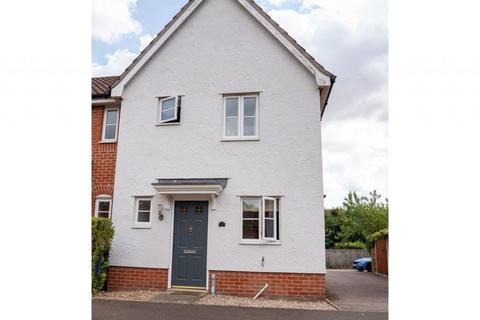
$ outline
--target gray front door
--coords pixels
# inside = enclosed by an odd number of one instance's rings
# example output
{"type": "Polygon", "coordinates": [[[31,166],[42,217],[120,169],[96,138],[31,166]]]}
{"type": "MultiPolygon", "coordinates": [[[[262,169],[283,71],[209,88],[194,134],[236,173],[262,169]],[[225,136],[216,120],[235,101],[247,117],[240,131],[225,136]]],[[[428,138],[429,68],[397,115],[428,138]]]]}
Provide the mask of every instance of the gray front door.
{"type": "Polygon", "coordinates": [[[179,286],[198,287],[202,288],[206,287],[206,272],[207,238],[208,216],[208,202],[204,201],[175,201],[174,224],[173,247],[172,276],[172,286],[179,286]]]}

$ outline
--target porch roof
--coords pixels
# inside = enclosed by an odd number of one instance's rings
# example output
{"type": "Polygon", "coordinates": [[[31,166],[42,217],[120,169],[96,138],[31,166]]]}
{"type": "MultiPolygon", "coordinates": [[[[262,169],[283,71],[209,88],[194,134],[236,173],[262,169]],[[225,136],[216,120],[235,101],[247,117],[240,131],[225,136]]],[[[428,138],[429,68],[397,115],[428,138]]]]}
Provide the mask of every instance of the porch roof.
{"type": "Polygon", "coordinates": [[[165,179],[161,178],[156,180],[152,185],[158,193],[163,194],[208,194],[217,196],[221,194],[226,187],[228,182],[228,178],[185,178],[165,179]]]}

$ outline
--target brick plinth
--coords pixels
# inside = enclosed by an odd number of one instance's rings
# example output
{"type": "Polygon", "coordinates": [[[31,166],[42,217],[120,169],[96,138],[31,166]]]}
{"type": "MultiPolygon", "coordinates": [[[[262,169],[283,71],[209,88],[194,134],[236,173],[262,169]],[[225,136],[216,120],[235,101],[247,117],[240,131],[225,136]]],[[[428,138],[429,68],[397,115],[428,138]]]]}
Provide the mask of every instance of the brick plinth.
{"type": "Polygon", "coordinates": [[[299,298],[313,300],[324,299],[326,296],[326,285],[325,274],[295,273],[278,273],[250,272],[218,271],[210,270],[210,279],[213,272],[216,276],[216,292],[219,294],[243,296],[253,297],[268,282],[269,286],[262,296],[267,297],[284,297],[299,298]]]}
{"type": "Polygon", "coordinates": [[[108,269],[108,291],[125,290],[153,289],[160,290],[167,290],[168,278],[168,269],[147,268],[125,267],[110,266],[108,269]]]}

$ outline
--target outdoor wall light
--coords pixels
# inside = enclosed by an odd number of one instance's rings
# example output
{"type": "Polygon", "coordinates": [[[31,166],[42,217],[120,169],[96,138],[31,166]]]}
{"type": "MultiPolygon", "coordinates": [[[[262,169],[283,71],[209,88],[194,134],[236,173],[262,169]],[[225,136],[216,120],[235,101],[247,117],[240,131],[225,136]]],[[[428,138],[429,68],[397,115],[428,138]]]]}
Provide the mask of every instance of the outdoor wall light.
{"type": "Polygon", "coordinates": [[[164,216],[162,212],[163,206],[162,204],[158,204],[158,210],[159,220],[162,221],[164,217],[164,216]]]}

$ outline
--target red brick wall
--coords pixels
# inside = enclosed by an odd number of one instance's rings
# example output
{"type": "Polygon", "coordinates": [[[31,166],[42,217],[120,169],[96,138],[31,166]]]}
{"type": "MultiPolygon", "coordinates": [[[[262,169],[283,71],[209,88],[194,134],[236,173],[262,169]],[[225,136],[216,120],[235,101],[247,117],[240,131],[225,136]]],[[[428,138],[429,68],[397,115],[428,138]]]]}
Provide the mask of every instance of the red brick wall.
{"type": "MultiPolygon", "coordinates": [[[[210,270],[210,279],[213,272],[216,274],[216,292],[219,294],[243,296],[253,297],[267,282],[269,286],[261,297],[282,297],[299,298],[312,300],[323,299],[326,297],[326,283],[324,274],[292,273],[237,272],[235,271],[220,271],[210,270]]],[[[108,272],[108,291],[123,290],[153,289],[162,290],[167,290],[168,280],[168,269],[125,267],[110,266],[108,272]]],[[[211,279],[209,287],[211,289],[211,279]]]]}
{"type": "Polygon", "coordinates": [[[168,269],[147,268],[125,267],[110,266],[108,269],[108,282],[107,287],[109,291],[122,290],[154,289],[167,291],[168,277],[168,269]]]}
{"type": "Polygon", "coordinates": [[[91,206],[92,208],[92,215],[94,215],[95,207],[95,200],[98,195],[105,194],[113,196],[117,147],[117,143],[100,143],[101,139],[104,113],[104,106],[96,106],[92,108],[92,200],[91,206]]]}
{"type": "Polygon", "coordinates": [[[326,285],[325,274],[293,273],[278,273],[248,272],[218,271],[210,270],[210,279],[213,272],[216,276],[216,292],[220,294],[244,296],[254,297],[257,292],[262,289],[264,285],[268,283],[270,285],[262,295],[264,297],[291,297],[309,299],[313,300],[318,299],[324,299],[326,296],[326,285]]]}

